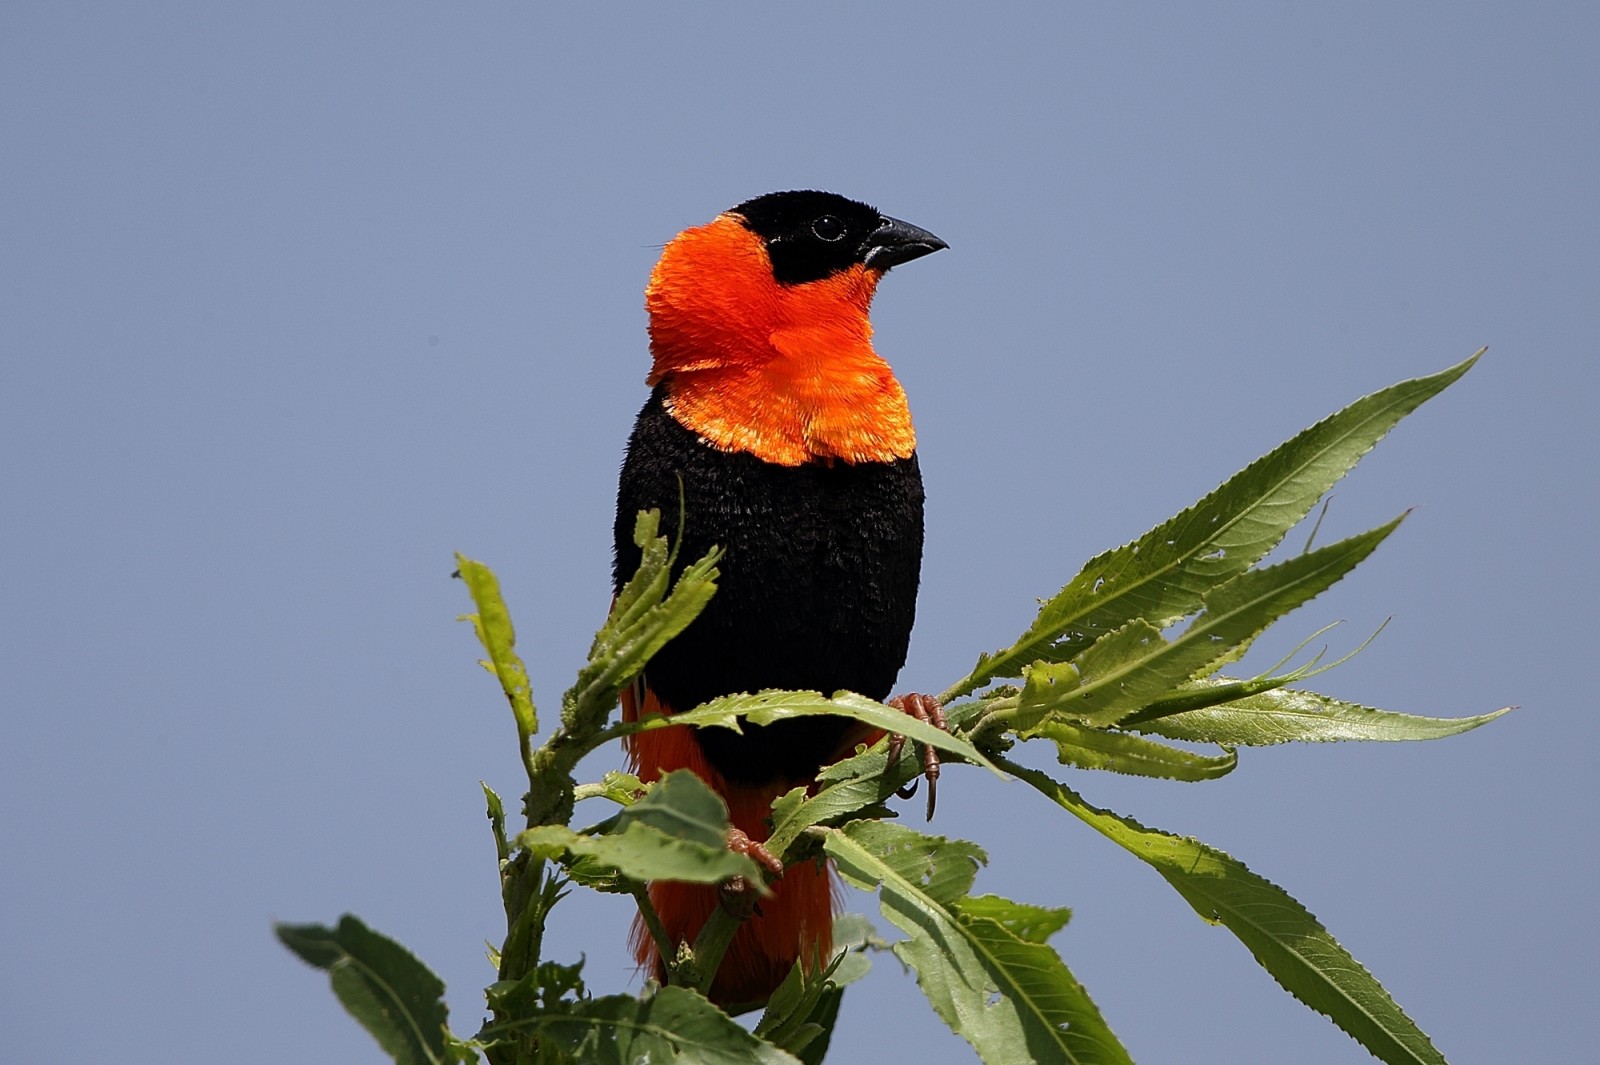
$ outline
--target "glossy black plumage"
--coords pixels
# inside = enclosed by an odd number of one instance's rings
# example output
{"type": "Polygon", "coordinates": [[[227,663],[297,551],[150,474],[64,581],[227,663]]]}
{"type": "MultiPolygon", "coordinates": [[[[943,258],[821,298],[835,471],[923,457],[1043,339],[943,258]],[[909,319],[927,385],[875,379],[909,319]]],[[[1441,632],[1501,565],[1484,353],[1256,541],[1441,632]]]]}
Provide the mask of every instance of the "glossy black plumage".
{"type": "MultiPolygon", "coordinates": [[[[665,386],[658,386],[638,417],[621,474],[615,532],[617,587],[636,570],[640,553],[632,542],[634,518],[640,509],[660,508],[662,530],[676,535],[681,481],[686,514],[680,566],[718,544],[726,550],[718,592],[700,618],[655,656],[646,670],[646,684],[666,705],[683,711],[718,695],[772,688],[855,691],[876,699],[886,699],[904,662],[915,611],[923,538],[923,490],[916,456],[888,463],[773,465],[747,453],[716,450],[675,420],[664,406],[665,386]]],[[[696,735],[709,760],[729,781],[745,783],[807,779],[836,754],[849,724],[844,719],[816,718],[744,730],[704,729],[696,735]]]]}
{"type": "Polygon", "coordinates": [[[731,209],[765,244],[775,280],[784,285],[796,285],[826,278],[859,263],[883,270],[947,247],[945,242],[930,232],[878,212],[874,207],[833,193],[810,191],[792,191],[767,194],[747,201],[731,209]]]}

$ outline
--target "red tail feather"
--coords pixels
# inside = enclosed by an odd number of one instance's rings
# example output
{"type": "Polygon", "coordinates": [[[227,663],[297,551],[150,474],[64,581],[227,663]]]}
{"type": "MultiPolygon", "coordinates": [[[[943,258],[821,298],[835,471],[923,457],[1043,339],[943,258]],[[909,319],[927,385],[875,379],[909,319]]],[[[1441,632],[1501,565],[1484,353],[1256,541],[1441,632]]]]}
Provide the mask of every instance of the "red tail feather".
{"type": "MultiPolygon", "coordinates": [[[[820,862],[789,867],[773,886],[773,894],[760,900],[758,913],[743,923],[736,933],[710,991],[711,1000],[720,1004],[738,1004],[764,1001],[800,959],[809,970],[830,959],[832,949],[832,918],[837,905],[835,884],[825,864],[820,862]]],[[[708,763],[688,726],[651,731],[630,738],[629,755],[638,776],[647,783],[674,769],[691,769],[727,802],[732,824],[758,843],[768,837],[772,801],[795,784],[781,782],[759,788],[731,785],[708,763]]],[[[650,884],[649,894],[671,940],[692,942],[719,903],[717,886],[665,881],[650,884]]],[[[634,920],[629,942],[639,962],[664,979],[665,971],[656,946],[641,920],[634,920]]],[[[632,688],[622,698],[624,720],[635,720],[641,715],[669,711],[646,689],[641,707],[632,688]]]]}

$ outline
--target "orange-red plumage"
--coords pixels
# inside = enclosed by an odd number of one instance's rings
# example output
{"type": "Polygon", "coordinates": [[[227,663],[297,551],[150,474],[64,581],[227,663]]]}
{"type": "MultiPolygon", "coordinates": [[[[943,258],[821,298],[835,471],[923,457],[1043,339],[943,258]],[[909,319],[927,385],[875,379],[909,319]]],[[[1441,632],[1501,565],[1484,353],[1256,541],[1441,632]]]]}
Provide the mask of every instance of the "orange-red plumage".
{"type": "Polygon", "coordinates": [[[730,214],[685,232],[667,246],[646,289],[654,364],[648,383],[672,380],[669,409],[678,420],[721,449],[750,453],[784,467],[822,459],[862,462],[907,458],[915,452],[915,437],[906,396],[887,363],[873,350],[868,313],[881,273],[856,264],[824,279],[794,286],[778,285],[761,239],[730,214]]]}
{"type": "MultiPolygon", "coordinates": [[[[759,914],[741,924],[709,993],[714,1002],[747,1003],[763,999],[800,959],[810,968],[819,960],[829,959],[832,949],[832,915],[838,900],[836,886],[823,863],[812,862],[788,867],[770,895],[761,901],[759,914]]],[[[759,843],[768,837],[772,801],[795,784],[778,781],[764,787],[733,786],[708,762],[689,727],[657,729],[630,738],[630,758],[640,778],[648,783],[673,770],[690,768],[728,803],[731,824],[759,843]]],[[[717,888],[705,884],[659,881],[649,885],[650,898],[673,942],[693,941],[720,901],[717,888]]],[[[656,970],[659,964],[655,946],[642,922],[634,923],[629,943],[640,962],[656,970]]],[[[669,712],[646,690],[642,708],[631,688],[622,694],[623,720],[635,720],[642,714],[669,712]]]]}

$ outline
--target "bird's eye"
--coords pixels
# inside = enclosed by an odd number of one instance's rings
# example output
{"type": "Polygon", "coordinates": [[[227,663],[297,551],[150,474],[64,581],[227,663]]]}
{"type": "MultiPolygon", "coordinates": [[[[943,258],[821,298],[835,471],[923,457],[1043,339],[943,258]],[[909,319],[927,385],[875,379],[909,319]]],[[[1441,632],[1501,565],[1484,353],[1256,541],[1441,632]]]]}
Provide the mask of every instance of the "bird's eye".
{"type": "Polygon", "coordinates": [[[845,234],[846,228],[843,222],[835,216],[829,215],[823,215],[813,222],[811,228],[812,232],[818,239],[829,242],[839,241],[845,234]]]}

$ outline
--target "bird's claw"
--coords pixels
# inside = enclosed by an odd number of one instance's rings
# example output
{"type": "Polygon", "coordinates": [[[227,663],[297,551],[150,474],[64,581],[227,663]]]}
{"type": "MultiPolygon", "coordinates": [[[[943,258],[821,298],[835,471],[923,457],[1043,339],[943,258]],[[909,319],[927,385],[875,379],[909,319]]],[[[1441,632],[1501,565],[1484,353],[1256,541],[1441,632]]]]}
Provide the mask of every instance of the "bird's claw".
{"type": "MultiPolygon", "coordinates": [[[[934,697],[911,693],[890,699],[887,705],[948,733],[948,722],[941,703],[934,697]]],[[[930,822],[935,812],[938,779],[940,774],[940,760],[937,748],[924,744],[923,749],[923,774],[929,785],[926,817],[930,822]]],[[[891,734],[887,751],[889,764],[896,764],[904,746],[905,738],[902,734],[891,734]]],[[[911,783],[895,792],[902,798],[910,798],[915,795],[918,780],[914,779],[911,783]]]]}
{"type": "MultiPolygon", "coordinates": [[[[736,917],[743,920],[759,913],[759,890],[742,876],[735,876],[722,881],[717,888],[722,906],[736,917]]],[[[759,841],[753,840],[744,832],[736,828],[729,828],[728,846],[731,851],[748,856],[773,879],[782,878],[784,865],[759,841]]]]}

